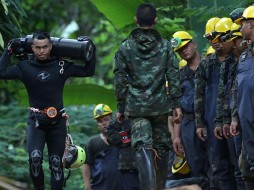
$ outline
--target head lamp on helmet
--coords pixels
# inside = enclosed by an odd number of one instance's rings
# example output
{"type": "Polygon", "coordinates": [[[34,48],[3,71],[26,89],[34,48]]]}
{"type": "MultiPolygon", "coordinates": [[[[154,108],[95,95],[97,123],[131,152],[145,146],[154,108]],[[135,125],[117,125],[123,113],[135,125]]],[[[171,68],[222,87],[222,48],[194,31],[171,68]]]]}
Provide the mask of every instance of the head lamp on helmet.
{"type": "Polygon", "coordinates": [[[216,24],[213,33],[212,31],[213,38],[212,43],[217,43],[220,39],[221,36],[224,36],[230,32],[230,29],[233,23],[231,19],[232,18],[223,17],[225,18],[221,18],[216,24]]]}
{"type": "Polygon", "coordinates": [[[179,31],[177,32],[176,32],[173,34],[173,38],[171,40],[171,45],[174,49],[174,51],[176,51],[182,47],[184,46],[191,41],[192,41],[193,38],[192,37],[188,32],[184,31],[179,31]]]}
{"type": "Polygon", "coordinates": [[[182,40],[178,37],[174,38],[172,38],[171,41],[171,46],[175,48],[176,47],[177,47],[181,44],[182,40]]]}
{"type": "Polygon", "coordinates": [[[178,37],[174,38],[172,38],[171,41],[171,46],[174,48],[176,48],[180,46],[182,42],[187,41],[191,41],[191,39],[181,39],[178,37]]]}
{"type": "Polygon", "coordinates": [[[213,38],[212,33],[208,33],[203,36],[208,40],[212,40],[213,38]]]}
{"type": "Polygon", "coordinates": [[[221,40],[221,36],[224,36],[228,33],[220,32],[212,31],[212,41],[211,39],[212,43],[217,43],[221,40]]]}
{"type": "Polygon", "coordinates": [[[231,33],[228,33],[220,37],[222,42],[226,42],[230,41],[231,37],[231,33]]]}
{"type": "Polygon", "coordinates": [[[235,23],[234,22],[231,26],[230,32],[226,35],[221,37],[222,41],[226,42],[231,41],[239,37],[242,37],[242,33],[240,31],[240,26],[235,23]]]}
{"type": "Polygon", "coordinates": [[[104,104],[98,104],[94,109],[93,114],[95,119],[99,118],[99,117],[107,115],[112,113],[112,111],[110,107],[108,105],[104,104]]]}
{"type": "Polygon", "coordinates": [[[248,7],[243,11],[242,16],[242,17],[234,21],[236,24],[240,25],[241,21],[243,20],[254,19],[254,6],[250,6],[248,7]]]}

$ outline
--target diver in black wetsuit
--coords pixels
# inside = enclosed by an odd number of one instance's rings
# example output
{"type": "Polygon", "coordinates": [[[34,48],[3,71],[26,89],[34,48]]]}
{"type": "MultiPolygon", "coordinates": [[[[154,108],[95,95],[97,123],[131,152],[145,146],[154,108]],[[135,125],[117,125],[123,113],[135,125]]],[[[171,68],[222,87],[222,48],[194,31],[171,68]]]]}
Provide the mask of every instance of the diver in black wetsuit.
{"type": "Polygon", "coordinates": [[[34,53],[34,59],[29,59],[20,61],[14,66],[8,66],[12,52],[11,45],[10,43],[0,58],[0,78],[9,80],[14,79],[18,79],[22,81],[27,89],[30,107],[28,119],[27,140],[27,147],[29,155],[29,167],[30,175],[36,190],[44,190],[44,177],[42,165],[43,155],[43,150],[46,142],[48,148],[50,171],[51,169],[51,190],[59,190],[63,189],[63,183],[64,179],[62,159],[65,147],[65,143],[67,132],[63,101],[63,90],[66,79],[70,77],[88,77],[93,75],[95,70],[95,51],[91,60],[83,65],[77,65],[50,55],[52,47],[51,39],[48,33],[40,31],[33,33],[33,38],[32,49],[34,53]]]}

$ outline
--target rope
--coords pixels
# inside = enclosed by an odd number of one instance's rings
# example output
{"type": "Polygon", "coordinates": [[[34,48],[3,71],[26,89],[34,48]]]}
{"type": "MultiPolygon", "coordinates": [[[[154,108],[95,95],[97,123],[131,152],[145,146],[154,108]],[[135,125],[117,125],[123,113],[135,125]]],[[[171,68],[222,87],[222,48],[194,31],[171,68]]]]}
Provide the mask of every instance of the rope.
{"type": "MultiPolygon", "coordinates": [[[[66,120],[67,133],[65,145],[65,149],[64,154],[62,158],[63,169],[65,169],[66,163],[66,157],[67,157],[69,153],[69,149],[68,148],[71,143],[73,146],[73,140],[70,134],[69,133],[69,117],[66,113],[65,111],[62,115],[62,118],[63,116],[66,120]]],[[[68,169],[69,171],[67,176],[64,180],[64,187],[66,187],[66,183],[69,178],[71,174],[71,170],[69,169],[68,169]]]]}
{"type": "Polygon", "coordinates": [[[157,164],[156,158],[161,159],[158,155],[157,151],[155,149],[151,148],[144,148],[148,150],[152,150],[154,154],[154,160],[153,158],[156,169],[158,169],[157,164]]]}

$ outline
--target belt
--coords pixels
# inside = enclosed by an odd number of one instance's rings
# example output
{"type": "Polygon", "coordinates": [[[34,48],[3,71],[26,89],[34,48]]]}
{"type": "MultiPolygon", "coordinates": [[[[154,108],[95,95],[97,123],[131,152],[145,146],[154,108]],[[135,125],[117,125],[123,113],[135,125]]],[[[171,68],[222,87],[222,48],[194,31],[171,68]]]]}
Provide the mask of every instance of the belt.
{"type": "Polygon", "coordinates": [[[35,113],[42,113],[46,115],[50,118],[54,118],[58,115],[62,113],[62,117],[66,116],[65,115],[65,108],[64,108],[60,110],[58,110],[54,107],[50,107],[42,109],[35,108],[33,107],[28,108],[35,113]]]}
{"type": "Polygon", "coordinates": [[[194,113],[192,113],[184,112],[184,118],[190,120],[195,120],[195,116],[194,113]]]}

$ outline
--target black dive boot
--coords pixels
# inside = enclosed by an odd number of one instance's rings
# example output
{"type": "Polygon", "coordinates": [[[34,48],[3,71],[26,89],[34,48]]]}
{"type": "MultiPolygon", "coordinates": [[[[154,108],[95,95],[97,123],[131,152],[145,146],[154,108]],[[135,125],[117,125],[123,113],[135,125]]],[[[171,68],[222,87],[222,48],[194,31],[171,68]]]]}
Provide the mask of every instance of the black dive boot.
{"type": "Polygon", "coordinates": [[[153,160],[153,153],[152,149],[146,149],[142,147],[136,153],[136,160],[138,165],[139,175],[139,179],[141,190],[156,190],[156,177],[154,165],[153,160]]]}
{"type": "Polygon", "coordinates": [[[166,180],[167,180],[168,168],[169,156],[170,155],[166,154],[164,155],[163,155],[158,158],[156,158],[156,167],[155,165],[156,173],[156,178],[157,186],[157,190],[160,190],[165,188],[166,180]]]}

